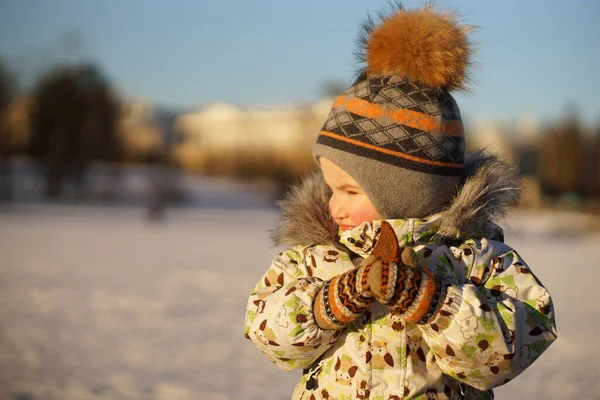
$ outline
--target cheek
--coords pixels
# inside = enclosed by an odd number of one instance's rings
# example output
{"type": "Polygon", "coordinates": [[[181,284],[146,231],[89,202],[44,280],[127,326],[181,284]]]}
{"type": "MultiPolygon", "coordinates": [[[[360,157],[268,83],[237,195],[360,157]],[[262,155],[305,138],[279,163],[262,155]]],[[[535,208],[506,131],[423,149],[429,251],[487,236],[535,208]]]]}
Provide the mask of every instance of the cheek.
{"type": "Polygon", "coordinates": [[[366,221],[370,222],[380,219],[379,215],[370,202],[362,202],[356,205],[349,213],[349,215],[353,222],[357,225],[361,224],[361,223],[366,221]]]}

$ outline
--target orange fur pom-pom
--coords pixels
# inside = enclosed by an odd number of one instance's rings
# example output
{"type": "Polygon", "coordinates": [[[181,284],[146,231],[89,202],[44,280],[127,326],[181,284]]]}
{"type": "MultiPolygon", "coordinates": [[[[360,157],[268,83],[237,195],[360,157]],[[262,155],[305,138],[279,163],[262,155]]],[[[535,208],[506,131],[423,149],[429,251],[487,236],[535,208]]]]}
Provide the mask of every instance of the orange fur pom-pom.
{"type": "Polygon", "coordinates": [[[451,14],[436,13],[429,7],[417,10],[398,9],[394,14],[383,18],[379,26],[373,26],[365,42],[365,52],[366,72],[368,76],[377,76],[398,75],[413,81],[417,81],[431,88],[441,88],[447,90],[466,90],[471,54],[470,44],[467,35],[470,28],[457,23],[456,17],[451,14]]]}

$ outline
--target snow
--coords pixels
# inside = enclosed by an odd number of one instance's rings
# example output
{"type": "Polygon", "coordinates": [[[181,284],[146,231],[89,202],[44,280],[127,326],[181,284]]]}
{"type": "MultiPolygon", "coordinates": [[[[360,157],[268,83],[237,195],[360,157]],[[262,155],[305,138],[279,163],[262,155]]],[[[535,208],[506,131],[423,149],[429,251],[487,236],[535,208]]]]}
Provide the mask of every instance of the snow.
{"type": "MultiPolygon", "coordinates": [[[[69,400],[148,399],[165,400],[288,399],[300,372],[285,373],[273,365],[243,337],[244,311],[248,293],[280,249],[270,246],[269,231],[274,226],[276,214],[271,208],[197,208],[169,210],[164,221],[145,221],[145,209],[133,207],[114,208],[32,204],[0,205],[0,399],[54,399],[69,400]]],[[[532,367],[514,381],[496,390],[497,398],[539,399],[590,398],[600,392],[599,368],[594,341],[599,335],[600,308],[592,300],[600,273],[595,262],[600,243],[600,232],[576,233],[585,219],[570,214],[518,213],[508,224],[506,240],[521,254],[553,295],[558,321],[559,339],[532,367]]]]}

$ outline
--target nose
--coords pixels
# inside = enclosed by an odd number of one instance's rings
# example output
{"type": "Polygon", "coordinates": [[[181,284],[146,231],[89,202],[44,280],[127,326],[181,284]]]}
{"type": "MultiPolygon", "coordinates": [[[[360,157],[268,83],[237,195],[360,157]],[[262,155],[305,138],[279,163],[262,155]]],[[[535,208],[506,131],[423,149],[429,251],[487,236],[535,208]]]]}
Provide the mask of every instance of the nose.
{"type": "Polygon", "coordinates": [[[337,220],[341,220],[347,217],[347,213],[344,207],[337,200],[335,195],[332,195],[329,202],[329,209],[331,214],[333,218],[337,220]]]}

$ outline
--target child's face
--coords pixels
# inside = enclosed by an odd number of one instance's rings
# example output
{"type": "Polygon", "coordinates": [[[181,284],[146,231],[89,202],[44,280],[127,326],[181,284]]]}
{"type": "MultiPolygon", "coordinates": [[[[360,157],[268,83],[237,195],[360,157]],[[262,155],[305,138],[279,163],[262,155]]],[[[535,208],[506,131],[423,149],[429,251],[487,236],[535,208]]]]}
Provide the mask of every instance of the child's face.
{"type": "Polygon", "coordinates": [[[328,159],[320,157],[320,165],[326,184],[332,189],[333,193],[329,203],[329,207],[332,217],[342,230],[347,230],[355,227],[366,221],[370,222],[374,220],[380,219],[379,215],[372,203],[358,183],[342,169],[328,159]]]}

